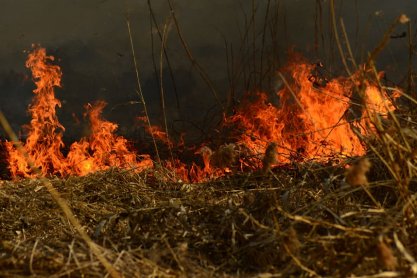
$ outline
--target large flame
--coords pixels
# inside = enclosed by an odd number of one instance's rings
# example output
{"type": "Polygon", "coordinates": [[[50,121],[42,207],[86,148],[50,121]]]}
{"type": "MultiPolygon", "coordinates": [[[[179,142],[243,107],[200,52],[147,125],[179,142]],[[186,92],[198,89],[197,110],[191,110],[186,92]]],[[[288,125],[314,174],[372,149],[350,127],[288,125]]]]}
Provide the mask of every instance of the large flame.
{"type": "MultiPolygon", "coordinates": [[[[40,170],[43,175],[50,173],[56,173],[63,174],[66,168],[66,161],[60,150],[64,145],[62,139],[62,134],[64,127],[60,124],[56,115],[56,108],[61,106],[60,101],[55,98],[54,87],[59,87],[62,74],[59,66],[50,64],[50,61],[54,61],[54,56],[47,56],[44,48],[36,48],[30,53],[26,62],[26,67],[31,70],[37,88],[33,91],[35,95],[33,102],[29,108],[29,112],[32,117],[31,123],[28,127],[28,136],[24,145],[30,159],[40,170]]],[[[31,170],[26,158],[15,148],[12,143],[8,142],[5,144],[9,154],[9,165],[12,176],[22,176],[29,177],[34,175],[31,170]]]]}
{"type": "Polygon", "coordinates": [[[259,92],[255,101],[248,101],[244,103],[237,113],[226,120],[226,126],[238,126],[238,144],[249,150],[253,155],[260,156],[264,154],[267,147],[270,143],[275,143],[279,162],[284,163],[292,161],[305,161],[311,159],[318,161],[323,161],[333,157],[357,156],[363,155],[366,150],[359,138],[351,128],[356,125],[369,123],[369,112],[384,114],[395,109],[385,90],[381,90],[375,85],[366,84],[362,104],[354,104],[351,100],[352,96],[358,89],[359,78],[355,76],[351,78],[339,78],[328,80],[316,80],[321,77],[312,76],[316,70],[316,65],[307,63],[298,57],[293,60],[283,71],[285,78],[283,88],[277,92],[279,99],[279,105],[275,106],[269,102],[267,94],[259,92]]]}
{"type": "MultiPolygon", "coordinates": [[[[270,102],[266,93],[258,92],[255,99],[247,97],[234,115],[225,119],[225,131],[231,131],[228,143],[211,148],[204,144],[201,148],[188,148],[194,150],[194,154],[201,156],[200,163],[193,162],[186,164],[173,155],[173,151],[178,151],[182,142],[174,143],[162,129],[157,126],[151,126],[146,118],[139,117],[145,128],[154,138],[168,146],[171,154],[170,159],[160,161],[166,171],[163,178],[172,180],[193,181],[201,181],[246,168],[268,170],[272,164],[302,161],[313,159],[320,162],[336,157],[359,156],[365,153],[365,148],[355,132],[366,134],[372,132],[371,121],[375,114],[385,115],[396,108],[386,92],[380,85],[377,77],[374,83],[363,77],[368,74],[363,68],[349,78],[336,78],[329,80],[321,75],[316,65],[310,64],[297,56],[279,73],[284,86],[276,93],[280,103],[276,106],[270,102]]],[[[66,157],[60,152],[64,146],[62,138],[64,127],[60,124],[56,115],[56,108],[61,106],[60,101],[55,98],[54,87],[59,87],[62,73],[59,67],[50,63],[55,58],[46,55],[45,49],[37,47],[29,55],[26,65],[31,71],[37,87],[34,91],[35,95],[33,102],[29,109],[32,118],[28,131],[28,137],[23,144],[30,159],[40,170],[43,176],[50,174],[67,175],[83,175],[112,167],[125,168],[133,168],[139,171],[154,167],[149,155],[138,155],[129,149],[128,141],[124,138],[116,135],[117,124],[105,120],[100,116],[107,103],[100,101],[86,107],[86,114],[90,122],[91,135],[72,144],[66,157]]],[[[10,170],[13,177],[21,176],[28,177],[34,176],[26,157],[9,142],[6,142],[9,159],[10,170]]],[[[155,175],[164,171],[154,171],[155,175]]]]}
{"type": "Polygon", "coordinates": [[[101,113],[106,104],[101,101],[92,106],[86,106],[91,126],[91,134],[89,138],[84,138],[72,144],[66,158],[61,151],[63,145],[62,134],[64,127],[60,124],[56,115],[56,108],[61,106],[60,101],[55,98],[54,87],[60,86],[60,82],[62,74],[59,66],[49,63],[55,59],[51,56],[47,56],[44,48],[37,47],[29,55],[26,66],[31,69],[37,88],[33,91],[35,95],[33,102],[29,109],[32,119],[28,131],[28,136],[23,146],[28,155],[29,160],[10,142],[6,142],[10,172],[13,177],[21,176],[28,177],[36,176],[27,161],[33,162],[35,166],[39,168],[43,177],[49,174],[70,175],[85,175],[89,173],[114,167],[133,168],[139,171],[153,166],[152,161],[148,155],[138,156],[128,148],[128,143],[125,138],[115,135],[117,125],[101,118],[101,113]]]}

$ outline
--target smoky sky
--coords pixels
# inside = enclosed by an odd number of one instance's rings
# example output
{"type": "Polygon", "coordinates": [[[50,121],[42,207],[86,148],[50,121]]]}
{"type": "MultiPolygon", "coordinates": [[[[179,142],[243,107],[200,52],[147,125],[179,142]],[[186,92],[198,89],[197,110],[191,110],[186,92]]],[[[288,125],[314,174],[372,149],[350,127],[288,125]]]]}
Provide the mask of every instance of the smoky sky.
{"type": "MultiPolygon", "coordinates": [[[[122,134],[136,134],[139,129],[135,117],[143,115],[143,105],[138,103],[137,84],[127,25],[129,19],[141,84],[150,116],[155,123],[161,124],[161,105],[160,84],[163,84],[166,110],[170,126],[175,132],[195,128],[202,130],[209,128],[219,113],[219,108],[211,90],[189,58],[179,38],[167,0],[150,0],[158,28],[151,21],[148,0],[0,0],[0,107],[9,119],[15,129],[29,121],[26,110],[31,100],[33,87],[29,71],[24,66],[28,51],[33,43],[39,44],[55,57],[63,72],[62,88],[57,89],[56,95],[63,103],[59,113],[60,121],[66,126],[68,136],[80,136],[83,128],[77,121],[82,119],[83,105],[102,99],[109,103],[104,116],[118,123],[122,134]],[[161,60],[161,45],[158,35],[158,29],[165,33],[167,53],[175,82],[172,82],[165,58],[161,60]]],[[[263,40],[262,53],[266,63],[278,68],[285,62],[289,48],[293,48],[314,61],[324,61],[334,74],[343,74],[343,68],[330,30],[329,1],[293,0],[262,0],[258,1],[240,0],[171,0],[184,39],[196,62],[201,66],[216,91],[221,102],[225,102],[230,91],[232,78],[239,97],[245,91],[245,77],[233,78],[245,64],[252,52],[243,50],[250,46],[252,36],[258,46],[263,40]],[[253,35],[251,30],[249,26],[256,26],[253,35]]],[[[410,0],[348,0],[336,0],[336,16],[343,19],[355,58],[362,62],[371,49],[377,45],[386,30],[398,15],[404,13],[410,18],[413,27],[417,18],[417,2],[410,0]]],[[[408,31],[405,25],[397,28],[395,32],[400,38],[391,40],[378,59],[378,66],[389,73],[395,81],[400,82],[408,61],[408,34],[402,39],[401,34],[408,31]]],[[[255,57],[260,60],[259,46],[255,57]]]]}

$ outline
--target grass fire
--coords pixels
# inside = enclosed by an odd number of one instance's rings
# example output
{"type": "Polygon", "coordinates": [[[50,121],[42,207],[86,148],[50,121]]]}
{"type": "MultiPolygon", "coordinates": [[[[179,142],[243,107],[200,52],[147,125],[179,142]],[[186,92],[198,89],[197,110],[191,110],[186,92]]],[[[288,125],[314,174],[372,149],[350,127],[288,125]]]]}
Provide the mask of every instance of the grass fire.
{"type": "Polygon", "coordinates": [[[36,276],[58,277],[314,277],[412,277],[417,275],[417,138],[415,106],[417,102],[414,65],[416,49],[410,18],[401,12],[381,35],[377,44],[361,57],[354,51],[342,17],[338,19],[334,0],[329,1],[328,14],[323,12],[324,1],[316,1],[314,48],[317,54],[329,44],[341,60],[332,64],[312,59],[291,47],[286,50],[285,62],[281,62],[277,37],[281,6],[271,2],[251,6],[251,15],[245,14],[245,29],[238,49],[226,41],[228,93],[220,93],[204,68],[195,57],[186,39],[173,1],[168,0],[169,15],[163,24],[158,23],[151,2],[147,4],[151,23],[152,63],[160,99],[159,120],[155,118],[153,100],[142,82],[131,19],[127,17],[127,39],[135,77],[134,100],[111,105],[105,97],[79,103],[86,128],[76,140],[61,119],[75,118],[75,112],[68,116],[65,80],[67,76],[60,52],[34,43],[26,58],[27,79],[33,82],[32,98],[27,110],[30,120],[19,130],[15,130],[14,119],[0,111],[0,122],[5,134],[0,143],[0,277],[36,276]],[[176,101],[168,102],[167,92],[177,90],[168,37],[169,32],[176,33],[192,70],[206,87],[214,108],[208,107],[204,121],[172,120],[169,115],[182,114],[180,96],[176,95],[176,101]],[[378,61],[391,41],[408,38],[408,69],[402,81],[395,82],[389,79],[389,70],[378,68],[378,61]],[[126,113],[135,124],[130,128],[141,132],[129,137],[123,124],[108,118],[119,109],[127,110],[132,105],[135,113],[126,113]],[[324,29],[323,16],[328,16],[330,25],[324,29]],[[396,32],[405,26],[407,30],[401,37],[396,32]],[[259,11],[266,12],[262,18],[258,18],[259,11]],[[202,134],[193,138],[197,129],[202,134]],[[178,106],[175,114],[170,106],[178,106]]]}

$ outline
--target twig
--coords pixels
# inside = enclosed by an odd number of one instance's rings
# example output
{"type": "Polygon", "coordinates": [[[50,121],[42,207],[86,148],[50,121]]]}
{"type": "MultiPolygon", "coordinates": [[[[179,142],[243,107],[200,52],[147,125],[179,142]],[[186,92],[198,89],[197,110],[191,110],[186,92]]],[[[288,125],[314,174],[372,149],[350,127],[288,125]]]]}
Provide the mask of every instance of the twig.
{"type": "Polygon", "coordinates": [[[351,76],[351,72],[347,64],[340,41],[337,29],[336,22],[335,9],[334,4],[334,0],[330,0],[330,8],[332,23],[333,31],[336,41],[336,42],[339,52],[341,58],[348,76],[351,76]]]}
{"type": "MultiPolygon", "coordinates": [[[[165,58],[168,68],[173,87],[173,90],[175,94],[176,98],[176,103],[178,110],[180,107],[179,99],[176,81],[174,75],[169,57],[169,56],[167,52],[166,47],[164,47],[163,50],[165,58]]],[[[154,13],[151,5],[151,1],[149,0],[148,0],[148,4],[149,10],[153,23],[155,26],[159,37],[162,43],[163,40],[162,37],[163,37],[160,30],[154,13]]],[[[153,48],[153,33],[151,29],[152,45],[153,48]]],[[[152,28],[152,23],[151,26],[152,28]]]]}
{"type": "Polygon", "coordinates": [[[353,65],[355,70],[357,69],[357,65],[354,57],[353,54],[350,43],[348,37],[345,27],[344,22],[342,18],[340,18],[340,24],[342,31],[342,33],[344,37],[346,47],[348,51],[348,53],[350,57],[351,62],[353,65]]]}
{"type": "Polygon", "coordinates": [[[31,255],[30,258],[29,267],[31,275],[36,275],[33,269],[33,260],[36,248],[38,244],[39,240],[38,238],[37,238],[32,249],[31,255]]]}
{"type": "MultiPolygon", "coordinates": [[[[152,128],[149,116],[147,109],[146,103],[144,98],[140,80],[139,76],[139,72],[134,48],[133,39],[131,32],[129,17],[126,20],[129,35],[130,43],[133,59],[135,69],[137,85],[138,88],[137,93],[143,105],[145,114],[150,130],[152,130],[152,128]]],[[[151,131],[151,135],[156,153],[157,159],[158,159],[158,163],[161,164],[161,160],[159,154],[159,153],[154,134],[151,131]]]]}
{"type": "Polygon", "coordinates": [[[302,263],[296,256],[294,256],[286,244],[284,244],[284,247],[286,251],[288,254],[297,265],[303,270],[307,272],[311,275],[317,277],[321,277],[316,272],[305,266],[302,263]]]}
{"type": "Polygon", "coordinates": [[[171,0],[168,0],[168,2],[177,32],[180,39],[182,45],[188,57],[192,64],[197,70],[203,80],[207,85],[210,89],[213,96],[224,113],[225,109],[217,94],[216,89],[215,89],[213,84],[208,75],[204,70],[202,67],[193,56],[191,51],[183,36],[182,32],[177,19],[175,13],[171,0]]]}

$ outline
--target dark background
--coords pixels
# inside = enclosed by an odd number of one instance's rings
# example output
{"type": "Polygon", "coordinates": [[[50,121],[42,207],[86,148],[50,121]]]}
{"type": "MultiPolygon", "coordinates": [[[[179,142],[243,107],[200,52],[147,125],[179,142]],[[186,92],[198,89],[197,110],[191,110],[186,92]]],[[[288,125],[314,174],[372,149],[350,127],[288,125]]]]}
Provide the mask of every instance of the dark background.
{"type": "MultiPolygon", "coordinates": [[[[0,107],[16,130],[30,121],[26,111],[31,101],[33,86],[30,75],[24,64],[32,43],[37,43],[46,48],[49,53],[55,56],[63,72],[62,88],[56,91],[56,96],[64,103],[59,113],[60,120],[67,129],[65,135],[66,141],[72,141],[80,137],[85,129],[82,117],[84,104],[100,99],[109,102],[104,116],[120,125],[119,133],[135,140],[144,134],[135,117],[143,115],[143,105],[131,103],[138,101],[136,79],[126,22],[129,17],[144,95],[152,122],[156,124],[162,124],[160,93],[158,76],[155,72],[153,57],[159,74],[160,44],[157,27],[152,24],[148,2],[144,0],[18,0],[0,0],[0,107]]],[[[286,61],[288,49],[293,48],[302,53],[313,62],[320,60],[333,75],[344,74],[330,27],[329,1],[293,0],[252,1],[248,0],[172,0],[176,16],[185,40],[194,57],[210,79],[222,104],[227,105],[227,98],[233,90],[236,100],[247,90],[261,89],[272,93],[276,84],[276,71],[286,61]]],[[[211,91],[189,59],[181,43],[166,0],[151,0],[151,4],[160,31],[165,28],[167,37],[166,48],[175,82],[171,80],[166,59],[162,71],[168,123],[173,135],[187,131],[191,140],[200,138],[217,123],[221,111],[211,91]]],[[[355,57],[359,61],[363,61],[369,51],[378,44],[385,31],[398,15],[405,13],[410,17],[412,26],[416,26],[417,4],[414,0],[347,0],[335,0],[337,17],[343,17],[355,57]]],[[[378,59],[379,69],[386,70],[388,78],[400,84],[407,71],[408,51],[408,37],[392,40],[378,59]]],[[[407,31],[406,25],[398,27],[395,33],[400,34],[407,31]]]]}

